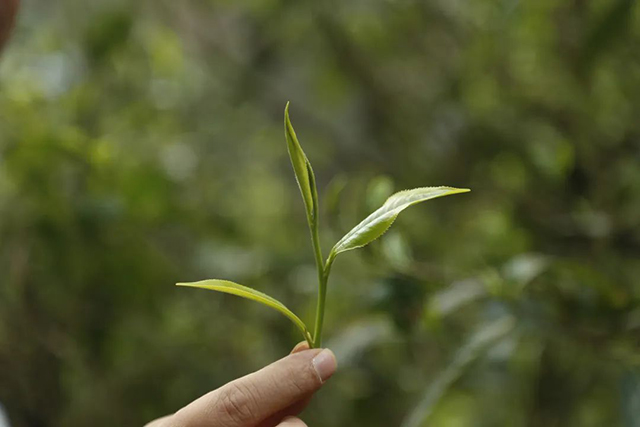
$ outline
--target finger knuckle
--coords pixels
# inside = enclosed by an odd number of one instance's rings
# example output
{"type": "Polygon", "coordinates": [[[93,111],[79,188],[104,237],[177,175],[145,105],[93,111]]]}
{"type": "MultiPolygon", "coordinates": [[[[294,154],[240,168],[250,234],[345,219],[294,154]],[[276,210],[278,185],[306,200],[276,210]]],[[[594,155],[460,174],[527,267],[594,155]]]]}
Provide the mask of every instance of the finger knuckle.
{"type": "Polygon", "coordinates": [[[281,378],[277,383],[276,388],[285,395],[290,396],[302,397],[314,392],[320,387],[321,383],[318,377],[315,373],[312,368],[304,368],[300,369],[293,369],[281,378]]]}
{"type": "Polygon", "coordinates": [[[299,394],[304,394],[312,392],[316,390],[320,387],[322,383],[318,375],[315,371],[312,366],[308,366],[300,372],[295,375],[291,375],[291,387],[299,394]]]}
{"type": "Polygon", "coordinates": [[[308,393],[312,391],[312,386],[310,386],[316,382],[315,378],[311,375],[305,374],[302,376],[292,376],[290,380],[290,387],[294,395],[303,395],[308,393]]]}
{"type": "Polygon", "coordinates": [[[217,411],[222,418],[230,421],[230,425],[245,425],[255,421],[256,417],[255,413],[256,403],[256,398],[250,390],[240,385],[231,383],[221,390],[217,405],[217,411]]]}

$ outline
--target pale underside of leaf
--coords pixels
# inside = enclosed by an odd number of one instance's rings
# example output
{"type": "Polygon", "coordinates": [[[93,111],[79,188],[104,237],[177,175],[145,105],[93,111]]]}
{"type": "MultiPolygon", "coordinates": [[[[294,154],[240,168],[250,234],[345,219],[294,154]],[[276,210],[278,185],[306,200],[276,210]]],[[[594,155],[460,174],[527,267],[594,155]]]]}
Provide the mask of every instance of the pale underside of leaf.
{"type": "Polygon", "coordinates": [[[367,217],[344,236],[334,247],[331,252],[332,257],[342,252],[362,247],[383,235],[393,223],[399,214],[405,209],[415,204],[428,200],[436,198],[471,191],[468,189],[461,189],[449,187],[425,187],[401,191],[390,196],[382,206],[367,217]]]}
{"type": "Polygon", "coordinates": [[[285,111],[285,133],[287,144],[289,154],[296,178],[299,187],[304,201],[307,215],[310,221],[315,220],[317,209],[316,202],[314,201],[315,183],[315,179],[311,165],[302,149],[290,120],[289,115],[289,103],[286,104],[285,111]]]}
{"type": "Polygon", "coordinates": [[[177,286],[191,287],[205,289],[234,295],[258,302],[268,306],[278,311],[290,319],[301,331],[306,340],[310,340],[311,338],[303,321],[284,305],[279,301],[272,297],[259,291],[253,289],[227,280],[210,279],[196,282],[186,283],[176,283],[177,286]]]}

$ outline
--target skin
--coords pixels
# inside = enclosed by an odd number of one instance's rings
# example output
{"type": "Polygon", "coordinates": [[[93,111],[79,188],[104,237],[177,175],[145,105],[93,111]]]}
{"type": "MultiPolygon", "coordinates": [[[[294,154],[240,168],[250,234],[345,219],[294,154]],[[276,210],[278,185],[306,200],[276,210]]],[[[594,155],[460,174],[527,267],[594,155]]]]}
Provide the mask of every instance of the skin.
{"type": "Polygon", "coordinates": [[[337,366],[335,357],[330,350],[310,349],[305,341],[297,345],[289,355],[256,372],[235,380],[201,397],[173,414],[149,423],[145,427],[304,427],[307,425],[296,416],[305,409],[314,394],[334,372],[337,366]],[[318,363],[322,358],[324,363],[318,363]]]}
{"type": "MultiPolygon", "coordinates": [[[[305,409],[314,394],[334,372],[337,366],[335,356],[328,350],[316,349],[310,350],[306,342],[301,342],[292,351],[290,355],[258,371],[233,381],[201,397],[173,414],[151,422],[145,427],[303,427],[307,426],[297,415],[305,409]],[[320,353],[324,353],[324,368],[317,368],[320,353]]],[[[13,29],[20,0],[0,0],[0,50],[4,48],[13,29]]]]}
{"type": "Polygon", "coordinates": [[[13,28],[19,4],[19,0],[0,0],[0,50],[3,48],[8,40],[13,28]]]}
{"type": "MultiPolygon", "coordinates": [[[[337,366],[335,356],[329,350],[315,349],[310,350],[306,342],[301,342],[293,349],[290,355],[258,371],[233,381],[203,396],[171,415],[150,422],[146,427],[303,427],[307,426],[297,415],[305,409],[314,394],[334,372],[337,366]],[[321,357],[322,352],[324,363],[316,363],[321,357]]],[[[0,51],[4,48],[13,29],[20,0],[0,0],[0,51]]]]}

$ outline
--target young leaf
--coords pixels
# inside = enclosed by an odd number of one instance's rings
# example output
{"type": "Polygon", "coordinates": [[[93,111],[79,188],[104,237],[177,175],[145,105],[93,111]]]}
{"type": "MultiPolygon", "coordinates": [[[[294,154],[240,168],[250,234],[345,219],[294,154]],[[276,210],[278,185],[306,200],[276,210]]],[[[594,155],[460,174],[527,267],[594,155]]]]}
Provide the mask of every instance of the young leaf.
{"type": "Polygon", "coordinates": [[[234,295],[256,301],[275,309],[290,319],[300,330],[307,341],[311,344],[312,340],[304,322],[283,304],[277,300],[263,293],[253,289],[230,281],[224,280],[211,279],[196,282],[186,283],[177,283],[176,286],[181,286],[206,289],[234,295]]]}
{"type": "Polygon", "coordinates": [[[301,147],[294,130],[289,117],[289,103],[287,103],[285,109],[285,133],[289,155],[295,174],[305,205],[307,216],[310,226],[317,220],[317,214],[318,210],[317,201],[317,190],[315,184],[315,177],[310,163],[301,147]]]}
{"type": "Polygon", "coordinates": [[[449,195],[471,191],[468,189],[460,189],[449,187],[425,187],[401,191],[394,194],[387,199],[383,206],[371,214],[344,236],[333,248],[329,256],[331,260],[339,253],[365,246],[385,233],[392,224],[401,211],[413,205],[428,200],[449,195]]]}

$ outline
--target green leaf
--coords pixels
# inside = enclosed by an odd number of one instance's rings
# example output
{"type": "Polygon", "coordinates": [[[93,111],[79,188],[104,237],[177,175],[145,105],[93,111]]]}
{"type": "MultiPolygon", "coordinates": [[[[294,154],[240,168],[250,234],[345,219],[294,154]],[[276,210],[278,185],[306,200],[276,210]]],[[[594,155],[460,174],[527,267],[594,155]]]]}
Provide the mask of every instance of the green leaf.
{"type": "Polygon", "coordinates": [[[388,198],[381,208],[375,211],[345,235],[333,248],[329,256],[331,260],[339,253],[362,247],[368,244],[379,237],[384,234],[403,210],[415,204],[428,200],[449,195],[467,192],[471,190],[467,189],[461,189],[449,187],[425,187],[397,192],[388,198]]]}
{"type": "Polygon", "coordinates": [[[289,103],[286,104],[285,111],[285,133],[287,144],[289,154],[296,178],[299,187],[304,201],[308,220],[311,227],[317,222],[317,215],[318,211],[317,200],[317,191],[315,183],[315,177],[310,163],[302,149],[292,125],[289,116],[289,103]]]}
{"type": "Polygon", "coordinates": [[[199,288],[230,294],[256,301],[275,309],[290,319],[300,330],[307,341],[311,344],[312,340],[304,322],[283,304],[274,298],[256,290],[230,281],[224,280],[211,279],[196,282],[186,283],[177,283],[176,286],[199,288]]]}

